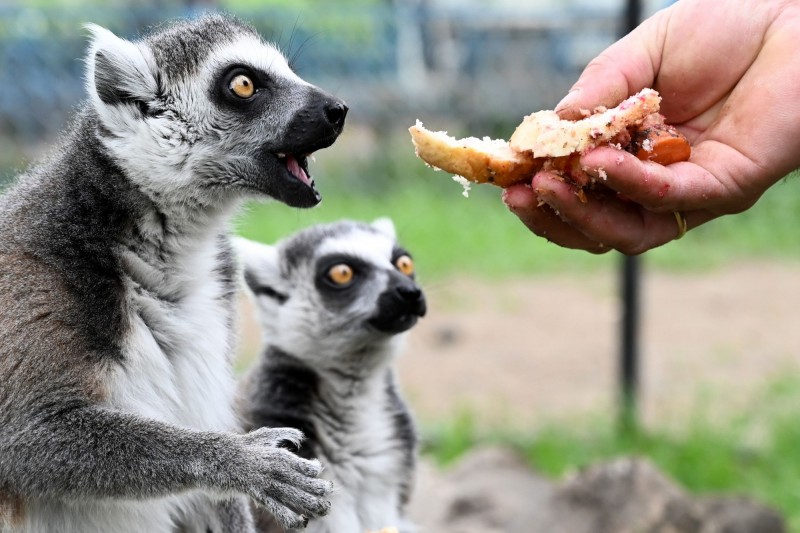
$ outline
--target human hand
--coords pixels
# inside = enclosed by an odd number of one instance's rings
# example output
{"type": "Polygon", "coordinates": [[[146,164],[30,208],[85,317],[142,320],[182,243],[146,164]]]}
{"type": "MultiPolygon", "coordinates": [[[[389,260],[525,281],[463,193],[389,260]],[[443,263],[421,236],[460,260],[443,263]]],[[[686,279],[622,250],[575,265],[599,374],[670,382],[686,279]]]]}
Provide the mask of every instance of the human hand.
{"type": "Polygon", "coordinates": [[[690,229],[722,215],[748,210],[770,186],[800,165],[800,63],[797,59],[796,35],[800,34],[800,0],[683,0],[659,12],[594,59],[556,109],[562,118],[581,119],[580,111],[602,105],[611,107],[644,87],[654,87],[662,96],[661,113],[687,137],[692,146],[691,160],[664,167],[610,147],[597,148],[581,156],[581,165],[595,178],[604,173],[603,186],[585,191],[585,204],[576,194],[575,187],[546,172],[538,172],[530,183],[508,187],[503,194],[504,202],[532,232],[565,247],[603,253],[612,249],[636,255],[682,236],[680,212],[690,229]]]}

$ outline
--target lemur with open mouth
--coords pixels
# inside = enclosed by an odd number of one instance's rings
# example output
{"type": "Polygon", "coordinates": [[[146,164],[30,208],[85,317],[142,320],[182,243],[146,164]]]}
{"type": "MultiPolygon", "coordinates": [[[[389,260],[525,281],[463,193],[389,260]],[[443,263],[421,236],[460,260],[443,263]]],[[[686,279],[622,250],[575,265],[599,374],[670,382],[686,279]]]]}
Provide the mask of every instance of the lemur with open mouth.
{"type": "Polygon", "coordinates": [[[276,47],[265,42],[251,26],[229,16],[211,15],[158,28],[138,41],[125,40],[100,27],[90,25],[91,45],[86,59],[89,102],[77,114],[59,148],[48,160],[24,173],[0,200],[0,530],[4,532],[146,532],[252,530],[247,496],[272,513],[286,527],[297,527],[329,510],[330,482],[319,478],[320,463],[296,456],[281,445],[302,438],[298,429],[269,427],[243,435],[233,405],[236,383],[230,366],[235,344],[237,270],[228,235],[228,220],[244,198],[272,198],[296,207],[311,207],[321,200],[307,169],[308,154],[331,145],[343,129],[347,108],[343,102],[299,78],[276,47]]]}
{"type": "MultiPolygon", "coordinates": [[[[243,381],[240,397],[241,409],[249,428],[288,426],[302,430],[307,439],[297,453],[308,458],[318,458],[324,467],[323,476],[335,483],[330,514],[309,522],[308,531],[319,533],[359,533],[391,526],[404,533],[413,530],[405,515],[415,463],[416,433],[411,416],[398,390],[393,362],[402,346],[406,332],[427,312],[423,291],[415,281],[414,265],[409,253],[397,243],[393,224],[386,218],[370,224],[347,221],[310,227],[273,246],[237,239],[235,244],[243,260],[246,281],[256,302],[263,335],[262,355],[243,381]]],[[[258,530],[270,533],[284,531],[263,515],[258,530]]]]}

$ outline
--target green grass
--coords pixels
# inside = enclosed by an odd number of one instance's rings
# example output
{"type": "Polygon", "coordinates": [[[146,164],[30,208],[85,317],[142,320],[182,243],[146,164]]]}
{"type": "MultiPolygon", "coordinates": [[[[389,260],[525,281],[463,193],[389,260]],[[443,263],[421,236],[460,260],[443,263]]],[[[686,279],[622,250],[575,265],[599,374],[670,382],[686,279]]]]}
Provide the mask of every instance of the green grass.
{"type": "Polygon", "coordinates": [[[621,456],[643,456],[649,458],[668,476],[692,493],[726,493],[747,494],[779,510],[787,519],[791,531],[800,533],[800,398],[800,375],[788,375],[777,379],[763,389],[748,409],[728,418],[714,416],[699,406],[687,426],[679,431],[656,428],[623,431],[606,416],[547,424],[532,434],[506,433],[501,429],[480,429],[468,412],[462,412],[446,423],[424,427],[425,452],[444,465],[450,463],[475,446],[488,443],[508,445],[520,450],[538,472],[557,478],[576,468],[621,456]]]}
{"type": "MultiPolygon", "coordinates": [[[[469,199],[461,196],[461,187],[443,173],[430,170],[414,157],[411,147],[400,144],[381,158],[352,161],[326,160],[318,162],[313,169],[324,197],[322,204],[312,210],[300,211],[276,204],[252,204],[238,224],[239,233],[268,243],[310,224],[345,218],[367,220],[387,215],[394,220],[401,240],[414,253],[421,275],[436,278],[458,273],[490,277],[498,277],[567,271],[580,272],[608,268],[619,263],[619,255],[614,253],[596,256],[584,252],[564,249],[531,234],[501,203],[499,189],[488,186],[473,186],[469,199]]],[[[673,242],[645,254],[644,261],[655,268],[684,269],[712,268],[738,259],[759,259],[800,260],[800,184],[797,179],[789,178],[775,185],[752,210],[735,216],[724,217],[693,230],[679,242],[673,242]]]]}

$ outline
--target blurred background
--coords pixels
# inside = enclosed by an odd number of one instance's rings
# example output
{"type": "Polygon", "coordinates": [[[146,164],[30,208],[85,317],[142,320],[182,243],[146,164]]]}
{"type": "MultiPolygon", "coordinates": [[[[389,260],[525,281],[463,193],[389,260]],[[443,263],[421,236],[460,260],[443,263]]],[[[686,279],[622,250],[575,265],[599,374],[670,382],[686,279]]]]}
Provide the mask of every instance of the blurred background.
{"type": "MultiPolygon", "coordinates": [[[[392,217],[404,244],[413,252],[431,311],[409,335],[406,352],[398,362],[402,386],[423,431],[423,451],[444,466],[482,443],[500,443],[516,447],[537,470],[554,477],[604,458],[630,454],[647,456],[692,492],[737,492],[755,496],[786,513],[793,529],[800,532],[800,310],[800,188],[791,175],[771,189],[751,211],[694,229],[683,239],[642,255],[638,395],[633,417],[621,424],[619,383],[621,255],[598,256],[561,249],[531,235],[502,205],[499,189],[475,186],[467,199],[445,173],[435,173],[417,160],[406,129],[419,119],[428,127],[458,136],[508,137],[526,113],[555,106],[588,61],[618,37],[625,27],[624,0],[342,0],[273,0],[98,2],[74,0],[0,0],[0,179],[5,183],[45,153],[83,99],[83,62],[87,22],[95,22],[131,39],[166,19],[196,15],[208,9],[223,9],[245,18],[284,50],[301,76],[346,100],[351,108],[344,134],[333,147],[317,154],[311,169],[324,199],[319,207],[304,212],[273,204],[251,204],[235,222],[238,233],[269,243],[307,225],[344,218],[392,217]]],[[[241,369],[258,353],[258,333],[246,320],[241,369]]],[[[667,5],[666,1],[643,1],[642,17],[667,5]]]]}

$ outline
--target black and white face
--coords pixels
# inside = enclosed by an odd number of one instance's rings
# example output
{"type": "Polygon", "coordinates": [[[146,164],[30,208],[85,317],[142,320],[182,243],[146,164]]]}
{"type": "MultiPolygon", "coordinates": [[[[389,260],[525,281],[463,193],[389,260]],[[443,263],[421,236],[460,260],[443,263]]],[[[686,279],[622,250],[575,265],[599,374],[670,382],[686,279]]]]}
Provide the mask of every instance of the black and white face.
{"type": "Polygon", "coordinates": [[[371,225],[347,222],[309,228],[280,243],[277,248],[247,242],[238,244],[244,263],[247,282],[256,298],[266,342],[295,355],[318,358],[317,364],[331,363],[324,359],[357,352],[391,340],[414,326],[426,311],[425,297],[415,278],[414,264],[411,255],[396,243],[393,228],[388,220],[383,219],[371,225]]]}
{"type": "Polygon", "coordinates": [[[313,152],[331,146],[343,129],[347,108],[344,102],[297,77],[278,48],[265,42],[250,27],[227,17],[211,16],[167,27],[142,41],[127,42],[96,26],[89,61],[89,86],[101,123],[104,143],[119,157],[142,188],[167,201],[205,203],[249,195],[265,195],[296,207],[314,207],[321,199],[308,170],[308,160],[313,152]]]}
{"type": "Polygon", "coordinates": [[[218,110],[216,121],[218,130],[228,132],[231,146],[247,147],[240,156],[253,159],[256,173],[242,173],[240,185],[259,193],[264,193],[289,205],[299,207],[308,207],[318,204],[320,198],[308,170],[308,159],[315,151],[330,146],[342,131],[347,109],[343,102],[304,82],[291,71],[281,55],[264,64],[232,62],[220,68],[212,83],[211,101],[218,110]]]}
{"type": "Polygon", "coordinates": [[[329,323],[335,317],[349,316],[348,324],[356,323],[371,331],[392,335],[404,332],[411,328],[425,311],[425,302],[421,290],[415,282],[413,258],[401,247],[394,247],[380,264],[351,251],[333,252],[320,256],[314,263],[314,284],[321,307],[328,316],[329,323]],[[389,258],[389,262],[393,268],[386,268],[385,258],[389,258]]]}

